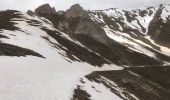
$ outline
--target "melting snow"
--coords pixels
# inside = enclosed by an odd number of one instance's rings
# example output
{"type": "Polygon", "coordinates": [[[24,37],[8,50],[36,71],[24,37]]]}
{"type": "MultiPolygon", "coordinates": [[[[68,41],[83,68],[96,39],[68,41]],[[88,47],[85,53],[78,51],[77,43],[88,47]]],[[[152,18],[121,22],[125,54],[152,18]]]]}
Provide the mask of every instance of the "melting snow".
{"type": "Polygon", "coordinates": [[[83,80],[85,83],[84,84],[80,84],[82,90],[84,90],[91,95],[90,99],[95,100],[104,100],[102,99],[109,100],[122,100],[120,97],[111,92],[112,91],[101,83],[100,84],[95,82],[92,82],[88,80],[85,78],[83,78],[83,80]]]}
{"type": "MultiPolygon", "coordinates": [[[[86,63],[80,62],[75,62],[71,63],[65,60],[58,52],[63,52],[50,45],[46,40],[41,37],[45,37],[44,36],[49,38],[51,42],[58,44],[54,39],[47,35],[44,31],[39,28],[44,27],[51,29],[55,29],[50,25],[52,24],[47,24],[40,19],[36,17],[30,17],[26,15],[25,18],[32,19],[40,21],[43,23],[37,27],[31,26],[26,23],[26,20],[20,21],[15,21],[18,23],[16,26],[21,28],[22,31],[13,31],[3,30],[4,35],[8,36],[11,39],[5,39],[1,38],[0,40],[1,42],[19,46],[24,48],[28,48],[46,57],[46,59],[31,56],[21,57],[12,57],[0,56],[1,65],[0,66],[0,100],[69,100],[73,95],[73,91],[76,87],[76,84],[79,83],[79,79],[84,76],[92,72],[97,70],[120,69],[120,67],[114,67],[114,65],[109,66],[103,65],[106,67],[100,68],[96,68],[86,63]]],[[[111,94],[107,89],[107,93],[111,94]]],[[[69,39],[66,35],[62,35],[64,36],[69,39]]]]}

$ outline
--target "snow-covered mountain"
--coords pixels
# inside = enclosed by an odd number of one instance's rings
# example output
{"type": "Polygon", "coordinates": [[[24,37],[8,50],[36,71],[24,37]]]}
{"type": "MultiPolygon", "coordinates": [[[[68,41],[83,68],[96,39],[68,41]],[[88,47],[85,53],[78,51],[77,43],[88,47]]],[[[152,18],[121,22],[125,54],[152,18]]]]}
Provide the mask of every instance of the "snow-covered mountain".
{"type": "Polygon", "coordinates": [[[169,23],[169,5],[162,5],[158,8],[153,7],[149,7],[137,9],[129,9],[125,10],[114,8],[103,10],[86,11],[78,4],[76,4],[66,11],[58,11],[46,4],[39,7],[34,11],[29,11],[25,13],[13,10],[0,11],[0,82],[0,100],[80,100],[160,100],[169,100],[170,96],[170,87],[169,78],[170,68],[169,69],[170,60],[169,23]]]}

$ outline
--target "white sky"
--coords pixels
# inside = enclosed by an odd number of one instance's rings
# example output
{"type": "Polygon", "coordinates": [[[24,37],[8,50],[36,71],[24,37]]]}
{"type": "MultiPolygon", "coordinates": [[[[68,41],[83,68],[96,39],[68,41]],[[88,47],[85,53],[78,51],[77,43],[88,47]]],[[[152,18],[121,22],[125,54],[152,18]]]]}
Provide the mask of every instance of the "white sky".
{"type": "Polygon", "coordinates": [[[115,8],[137,8],[145,6],[156,6],[162,3],[170,4],[170,0],[0,0],[0,10],[13,9],[19,10],[21,11],[25,11],[29,9],[34,9],[40,5],[46,3],[48,3],[56,8],[56,10],[65,10],[69,8],[72,5],[76,3],[78,3],[86,9],[90,9],[94,10],[95,9],[100,10],[98,9],[115,8]]]}

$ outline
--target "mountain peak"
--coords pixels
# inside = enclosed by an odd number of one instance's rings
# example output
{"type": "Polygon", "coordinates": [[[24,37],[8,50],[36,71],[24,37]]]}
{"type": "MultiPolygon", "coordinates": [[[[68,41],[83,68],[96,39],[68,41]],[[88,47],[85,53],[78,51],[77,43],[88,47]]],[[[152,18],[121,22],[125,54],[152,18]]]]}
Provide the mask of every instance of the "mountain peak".
{"type": "Polygon", "coordinates": [[[88,16],[87,12],[83,9],[84,8],[79,5],[81,4],[76,4],[72,6],[71,7],[71,8],[66,11],[66,17],[69,18],[81,17],[85,18],[84,17],[86,18],[88,16]]]}
{"type": "Polygon", "coordinates": [[[71,8],[82,8],[83,9],[80,4],[77,3],[77,4],[72,5],[71,8]]]}
{"type": "Polygon", "coordinates": [[[56,11],[54,7],[52,7],[47,3],[48,4],[44,4],[35,9],[35,13],[37,14],[42,13],[56,13],[56,11]]]}

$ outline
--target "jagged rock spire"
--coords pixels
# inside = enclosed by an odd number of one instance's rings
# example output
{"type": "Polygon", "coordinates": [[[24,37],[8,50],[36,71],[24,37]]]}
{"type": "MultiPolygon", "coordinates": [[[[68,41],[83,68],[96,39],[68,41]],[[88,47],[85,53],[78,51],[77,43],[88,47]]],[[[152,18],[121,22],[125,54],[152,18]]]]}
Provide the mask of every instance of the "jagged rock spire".
{"type": "Polygon", "coordinates": [[[54,7],[52,7],[48,4],[43,4],[45,5],[42,5],[39,7],[35,9],[35,13],[37,14],[42,13],[56,13],[56,11],[54,7]]]}
{"type": "Polygon", "coordinates": [[[36,15],[35,14],[33,11],[29,10],[27,12],[28,15],[32,16],[36,15]]]}
{"type": "Polygon", "coordinates": [[[86,11],[78,4],[73,5],[70,9],[69,8],[66,12],[66,17],[69,18],[74,18],[79,17],[84,18],[88,17],[88,15],[86,11]]]}

